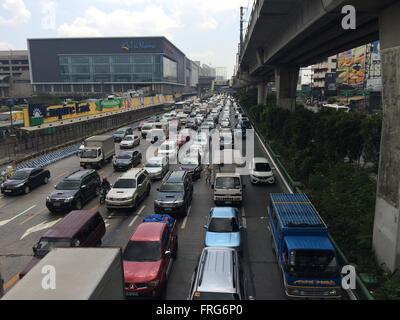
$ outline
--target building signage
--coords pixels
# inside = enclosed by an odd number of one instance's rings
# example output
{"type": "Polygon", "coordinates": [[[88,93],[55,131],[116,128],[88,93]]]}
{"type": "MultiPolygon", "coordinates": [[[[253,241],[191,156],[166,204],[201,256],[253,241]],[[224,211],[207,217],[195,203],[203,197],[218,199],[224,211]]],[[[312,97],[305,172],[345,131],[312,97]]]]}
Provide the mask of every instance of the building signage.
{"type": "Polygon", "coordinates": [[[143,40],[131,40],[124,42],[121,47],[123,50],[128,51],[140,49],[156,49],[156,45],[153,43],[143,40]]]}

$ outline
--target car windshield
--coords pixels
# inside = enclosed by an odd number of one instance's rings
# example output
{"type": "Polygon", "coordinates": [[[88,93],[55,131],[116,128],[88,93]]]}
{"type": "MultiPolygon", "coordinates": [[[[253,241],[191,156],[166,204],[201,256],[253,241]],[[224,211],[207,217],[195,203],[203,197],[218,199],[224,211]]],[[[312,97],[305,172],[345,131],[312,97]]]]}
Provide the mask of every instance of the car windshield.
{"type": "Polygon", "coordinates": [[[30,174],[30,172],[24,171],[18,171],[9,179],[14,180],[24,180],[28,178],[30,174]]]}
{"type": "Polygon", "coordinates": [[[193,300],[200,300],[211,301],[230,300],[240,300],[239,296],[236,294],[227,293],[207,292],[196,292],[193,297],[193,300]]]}
{"type": "Polygon", "coordinates": [[[240,189],[241,187],[241,185],[240,178],[236,177],[220,177],[216,179],[216,181],[215,185],[216,189],[240,189]]]}
{"type": "Polygon", "coordinates": [[[335,255],[333,251],[323,250],[296,250],[292,259],[293,260],[294,268],[290,271],[294,272],[307,273],[335,273],[338,267],[335,255]]]}
{"type": "Polygon", "coordinates": [[[130,241],[127,246],[124,253],[124,261],[131,262],[146,262],[157,261],[161,260],[161,249],[160,242],[152,242],[130,241]]]}
{"type": "Polygon", "coordinates": [[[133,137],[127,136],[129,137],[125,137],[124,141],[133,141],[134,140],[133,137]]]}
{"type": "Polygon", "coordinates": [[[208,230],[209,232],[220,233],[224,233],[239,232],[239,228],[238,224],[237,219],[233,218],[213,218],[210,223],[209,226],[208,230]]]}
{"type": "Polygon", "coordinates": [[[89,150],[85,149],[87,150],[83,150],[83,152],[82,152],[80,157],[83,159],[92,159],[97,158],[98,154],[97,150],[93,149],[89,150]]]}
{"type": "Polygon", "coordinates": [[[151,125],[145,125],[141,128],[144,130],[150,130],[154,127],[151,125]]]}
{"type": "Polygon", "coordinates": [[[118,131],[113,134],[117,135],[123,135],[126,133],[123,131],[118,131]]]}
{"type": "Polygon", "coordinates": [[[114,184],[114,188],[117,189],[132,189],[136,188],[136,180],[134,179],[120,179],[114,184]]]}
{"type": "Polygon", "coordinates": [[[271,170],[271,168],[269,164],[267,163],[256,163],[255,166],[255,171],[260,172],[270,172],[271,170]]]}
{"type": "Polygon", "coordinates": [[[177,193],[184,192],[184,185],[180,183],[164,183],[160,188],[160,192],[173,193],[177,193]]]}
{"type": "Polygon", "coordinates": [[[57,248],[66,248],[71,247],[71,241],[67,239],[42,239],[36,246],[36,255],[40,255],[38,256],[44,255],[51,251],[52,249],[57,248]]]}
{"type": "Polygon", "coordinates": [[[80,181],[64,180],[65,181],[61,181],[56,187],[56,190],[75,190],[79,189],[80,185],[80,181]]]}
{"type": "Polygon", "coordinates": [[[129,160],[133,157],[129,154],[121,154],[117,156],[117,159],[120,160],[129,160]]]}

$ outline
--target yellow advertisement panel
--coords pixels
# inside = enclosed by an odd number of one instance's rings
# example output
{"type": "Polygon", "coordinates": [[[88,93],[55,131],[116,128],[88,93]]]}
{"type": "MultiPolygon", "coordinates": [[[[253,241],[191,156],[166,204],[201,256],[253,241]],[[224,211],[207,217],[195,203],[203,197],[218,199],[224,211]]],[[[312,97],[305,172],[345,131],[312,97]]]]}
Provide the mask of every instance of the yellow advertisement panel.
{"type": "Polygon", "coordinates": [[[366,58],[366,46],[362,46],[357,48],[344,52],[338,55],[337,81],[337,85],[357,87],[355,88],[363,87],[365,82],[366,58]]]}

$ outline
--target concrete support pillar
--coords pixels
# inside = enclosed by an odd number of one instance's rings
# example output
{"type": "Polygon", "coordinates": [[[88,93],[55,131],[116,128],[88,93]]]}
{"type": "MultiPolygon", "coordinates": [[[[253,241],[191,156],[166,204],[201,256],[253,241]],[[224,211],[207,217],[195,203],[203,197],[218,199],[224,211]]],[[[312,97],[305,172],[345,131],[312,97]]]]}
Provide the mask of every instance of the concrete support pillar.
{"type": "Polygon", "coordinates": [[[299,67],[295,67],[277,66],[275,69],[275,79],[277,98],[277,105],[293,112],[295,111],[296,103],[297,86],[298,82],[299,74],[299,67]]]}
{"type": "Polygon", "coordinates": [[[257,103],[259,105],[265,105],[266,103],[267,95],[266,84],[262,82],[257,85],[258,94],[257,103]]]}
{"type": "Polygon", "coordinates": [[[383,126],[376,207],[374,229],[373,246],[378,263],[386,270],[393,272],[400,267],[400,98],[400,39],[398,31],[400,28],[400,3],[396,3],[381,12],[379,18],[382,64],[383,88],[383,126]]]}

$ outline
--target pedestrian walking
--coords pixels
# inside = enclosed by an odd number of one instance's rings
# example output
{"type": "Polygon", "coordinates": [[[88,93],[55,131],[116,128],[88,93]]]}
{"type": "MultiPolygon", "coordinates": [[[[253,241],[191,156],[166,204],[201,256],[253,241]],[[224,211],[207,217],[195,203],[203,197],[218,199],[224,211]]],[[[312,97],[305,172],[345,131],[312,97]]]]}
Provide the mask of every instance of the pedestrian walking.
{"type": "Polygon", "coordinates": [[[206,168],[205,172],[206,178],[206,184],[210,185],[211,184],[211,180],[212,170],[210,165],[207,165],[206,168]]]}

